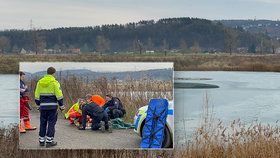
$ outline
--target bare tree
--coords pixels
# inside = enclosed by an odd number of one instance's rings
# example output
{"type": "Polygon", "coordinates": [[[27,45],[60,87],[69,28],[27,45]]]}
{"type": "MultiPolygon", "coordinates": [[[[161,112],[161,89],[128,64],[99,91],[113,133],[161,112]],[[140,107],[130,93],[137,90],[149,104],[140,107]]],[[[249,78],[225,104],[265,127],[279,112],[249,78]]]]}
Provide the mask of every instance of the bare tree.
{"type": "Polygon", "coordinates": [[[97,36],[96,39],[97,43],[96,48],[97,52],[101,53],[99,54],[102,55],[102,53],[107,51],[110,50],[110,40],[105,38],[104,36],[97,36]]]}
{"type": "Polygon", "coordinates": [[[142,42],[139,40],[137,42],[139,50],[140,56],[142,54],[143,46],[142,42]]]}
{"type": "Polygon", "coordinates": [[[12,47],[12,53],[19,53],[20,51],[20,50],[16,44],[12,47]]]}
{"type": "Polygon", "coordinates": [[[278,40],[271,39],[271,45],[272,53],[275,54],[276,53],[276,49],[280,46],[280,44],[278,40]]]}
{"type": "Polygon", "coordinates": [[[138,39],[134,39],[132,43],[132,51],[134,52],[138,52],[138,39]]]}
{"type": "Polygon", "coordinates": [[[143,45],[141,41],[136,38],[135,40],[134,38],[133,45],[133,49],[136,53],[138,50],[140,55],[141,55],[143,50],[143,45]]]}
{"type": "Polygon", "coordinates": [[[259,45],[260,49],[260,53],[261,55],[264,51],[264,40],[262,39],[260,39],[260,44],[259,45]]]}
{"type": "Polygon", "coordinates": [[[260,41],[259,45],[260,49],[260,54],[262,54],[266,53],[271,52],[271,48],[272,48],[272,52],[276,51],[276,47],[277,47],[276,43],[274,43],[270,40],[266,39],[266,37],[262,36],[261,38],[260,36],[260,41]]]}
{"type": "Polygon", "coordinates": [[[149,37],[147,41],[147,49],[150,50],[154,49],[154,45],[151,38],[149,37]]]}
{"type": "Polygon", "coordinates": [[[235,49],[236,49],[237,43],[237,33],[232,29],[230,29],[226,28],[225,31],[225,48],[226,52],[230,53],[230,56],[235,49]]]}
{"type": "Polygon", "coordinates": [[[6,36],[1,36],[0,39],[0,53],[4,53],[5,49],[6,49],[10,46],[10,42],[9,38],[5,37],[6,36]]]}
{"type": "Polygon", "coordinates": [[[108,83],[109,82],[105,76],[100,76],[102,77],[97,78],[94,82],[95,87],[97,91],[101,92],[101,93],[104,97],[107,93],[108,95],[108,88],[109,90],[108,83]]]}
{"type": "Polygon", "coordinates": [[[186,51],[188,48],[186,41],[183,39],[181,39],[180,42],[180,48],[182,52],[186,51]]]}
{"type": "Polygon", "coordinates": [[[33,47],[33,51],[34,50],[36,54],[42,53],[43,51],[46,47],[46,43],[43,37],[44,36],[40,36],[38,31],[34,29],[35,30],[32,30],[33,47]]]}
{"type": "Polygon", "coordinates": [[[164,39],[162,45],[165,56],[167,55],[167,50],[169,50],[169,44],[166,39],[164,39]]]}
{"type": "Polygon", "coordinates": [[[192,48],[191,46],[191,51],[195,53],[199,53],[201,50],[199,43],[200,42],[194,41],[192,48]]]}

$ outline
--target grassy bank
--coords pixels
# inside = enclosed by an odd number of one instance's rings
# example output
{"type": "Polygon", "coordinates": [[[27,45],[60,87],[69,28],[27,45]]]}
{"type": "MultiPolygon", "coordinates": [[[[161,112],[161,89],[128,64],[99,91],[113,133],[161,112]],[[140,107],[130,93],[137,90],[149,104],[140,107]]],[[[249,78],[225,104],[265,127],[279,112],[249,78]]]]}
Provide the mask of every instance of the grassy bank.
{"type": "Polygon", "coordinates": [[[175,70],[178,71],[196,70],[201,71],[261,71],[269,71],[280,72],[280,55],[241,55],[233,54],[235,55],[223,54],[186,54],[184,55],[180,54],[163,56],[161,55],[123,55],[125,54],[117,55],[105,55],[101,56],[99,55],[84,54],[80,55],[0,55],[0,73],[17,73],[18,71],[19,62],[29,62],[42,61],[49,62],[47,61],[58,62],[64,61],[81,62],[149,62],[174,62],[175,70]]]}

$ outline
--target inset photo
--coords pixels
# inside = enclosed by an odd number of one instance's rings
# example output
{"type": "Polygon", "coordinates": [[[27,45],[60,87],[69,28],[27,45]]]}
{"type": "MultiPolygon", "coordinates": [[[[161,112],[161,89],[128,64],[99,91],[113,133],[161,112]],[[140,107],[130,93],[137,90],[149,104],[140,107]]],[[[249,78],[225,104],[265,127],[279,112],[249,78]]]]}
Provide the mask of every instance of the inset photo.
{"type": "Polygon", "coordinates": [[[174,73],[173,63],[167,62],[101,62],[21,62],[19,75],[20,81],[20,98],[19,147],[21,149],[132,149],[163,148],[173,148],[174,140],[173,71],[174,73]]]}

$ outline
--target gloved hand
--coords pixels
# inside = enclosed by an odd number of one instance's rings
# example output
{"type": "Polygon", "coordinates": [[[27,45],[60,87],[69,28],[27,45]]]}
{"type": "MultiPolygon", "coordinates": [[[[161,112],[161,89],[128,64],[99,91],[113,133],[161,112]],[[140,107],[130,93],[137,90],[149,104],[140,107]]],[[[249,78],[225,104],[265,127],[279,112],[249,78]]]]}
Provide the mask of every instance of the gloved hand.
{"type": "Polygon", "coordinates": [[[29,110],[31,111],[32,109],[31,105],[28,103],[26,105],[29,110]]]}
{"type": "Polygon", "coordinates": [[[59,108],[62,113],[65,109],[65,106],[63,105],[64,106],[60,106],[59,108]]]}

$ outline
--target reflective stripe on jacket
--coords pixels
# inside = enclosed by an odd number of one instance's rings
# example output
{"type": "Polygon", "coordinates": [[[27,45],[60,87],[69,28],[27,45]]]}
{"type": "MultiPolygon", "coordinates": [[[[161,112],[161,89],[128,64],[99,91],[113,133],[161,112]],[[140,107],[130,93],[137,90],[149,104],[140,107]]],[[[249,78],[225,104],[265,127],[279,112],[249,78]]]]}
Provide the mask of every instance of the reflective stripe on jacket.
{"type": "Polygon", "coordinates": [[[83,110],[79,109],[79,105],[80,106],[78,102],[76,103],[69,109],[67,113],[65,113],[65,118],[67,119],[73,114],[79,114],[81,117],[82,113],[82,111],[83,110]]]}

